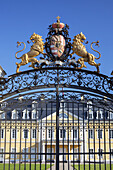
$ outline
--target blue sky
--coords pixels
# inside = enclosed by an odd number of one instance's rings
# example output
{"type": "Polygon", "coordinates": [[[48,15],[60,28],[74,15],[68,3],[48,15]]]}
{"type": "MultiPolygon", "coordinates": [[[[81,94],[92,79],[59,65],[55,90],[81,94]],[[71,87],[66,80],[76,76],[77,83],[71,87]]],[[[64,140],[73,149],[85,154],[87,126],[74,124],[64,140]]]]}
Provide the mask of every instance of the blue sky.
{"type": "MultiPolygon", "coordinates": [[[[94,0],[96,1],[88,0],[78,0],[80,1],[72,0],[66,1],[60,0],[53,1],[51,0],[42,1],[38,0],[37,1],[33,0],[18,0],[20,1],[14,0],[5,0],[0,2],[0,64],[7,73],[9,75],[16,73],[16,66],[15,62],[21,61],[15,58],[15,54],[19,49],[16,48],[16,41],[22,41],[27,42],[29,39],[32,33],[36,33],[43,36],[44,42],[48,32],[48,26],[56,21],[56,17],[59,15],[61,18],[61,22],[68,24],[70,28],[69,32],[72,39],[77,33],[83,32],[89,42],[86,46],[88,52],[92,53],[96,56],[99,56],[90,49],[90,42],[100,40],[100,47],[96,48],[102,53],[101,59],[95,61],[98,63],[101,62],[100,73],[105,74],[110,76],[110,74],[113,69],[113,0],[94,0]]],[[[23,66],[19,69],[22,71],[28,69],[28,66],[23,66]]],[[[28,52],[30,48],[30,44],[27,44],[27,49],[23,52],[28,52]]],[[[95,67],[91,67],[87,65],[87,69],[96,70],[95,67]]],[[[76,56],[76,60],[80,57],[76,56]]]]}

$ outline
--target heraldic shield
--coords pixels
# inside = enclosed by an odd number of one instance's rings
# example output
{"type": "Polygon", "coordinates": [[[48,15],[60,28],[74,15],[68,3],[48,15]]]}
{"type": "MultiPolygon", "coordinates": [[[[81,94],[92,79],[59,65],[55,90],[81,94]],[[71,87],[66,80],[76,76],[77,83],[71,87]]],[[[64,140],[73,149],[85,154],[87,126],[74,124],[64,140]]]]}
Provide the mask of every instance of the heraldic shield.
{"type": "Polygon", "coordinates": [[[51,52],[52,53],[54,57],[59,57],[60,58],[64,52],[65,48],[65,43],[66,45],[64,37],[61,35],[53,35],[51,38],[50,42],[50,46],[51,52]]]}
{"type": "MultiPolygon", "coordinates": [[[[52,24],[53,25],[50,25],[48,29],[49,29],[48,36],[46,39],[45,48],[45,49],[47,53],[48,58],[52,60],[53,61],[60,61],[64,62],[67,58],[71,49],[71,42],[70,44],[71,38],[70,40],[68,32],[69,26],[67,24],[61,23],[59,19],[61,17],[57,17],[57,22],[52,24]]],[[[57,63],[58,65],[58,62],[57,63]]]]}

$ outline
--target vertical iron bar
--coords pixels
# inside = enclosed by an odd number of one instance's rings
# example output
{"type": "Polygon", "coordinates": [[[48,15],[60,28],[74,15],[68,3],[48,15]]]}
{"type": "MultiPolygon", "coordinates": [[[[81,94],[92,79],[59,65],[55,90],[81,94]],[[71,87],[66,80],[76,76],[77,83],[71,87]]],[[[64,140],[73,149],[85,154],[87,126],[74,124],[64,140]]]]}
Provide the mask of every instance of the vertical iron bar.
{"type": "Polygon", "coordinates": [[[45,149],[45,154],[46,152],[45,157],[45,170],[46,170],[46,166],[47,158],[47,102],[46,105],[46,128],[45,132],[46,130],[45,134],[46,133],[45,137],[46,139],[45,144],[46,142],[45,149]]]}
{"type": "Polygon", "coordinates": [[[110,155],[109,154],[110,158],[110,170],[112,170],[111,167],[111,141],[110,134],[111,124],[110,111],[109,112],[109,151],[108,151],[110,155]]]}
{"type": "MultiPolygon", "coordinates": [[[[24,170],[26,170],[26,142],[27,138],[26,140],[27,136],[25,136],[25,150],[24,157],[25,155],[24,160],[24,170]]],[[[27,115],[27,106],[24,108],[26,108],[25,113],[26,111],[25,116],[25,128],[26,130],[25,131],[27,132],[27,127],[28,129],[27,125],[28,127],[27,122],[27,117],[26,119],[27,115]]]]}
{"type": "MultiPolygon", "coordinates": [[[[33,136],[33,130],[35,131],[34,135],[36,136],[34,136],[35,144],[35,170],[36,170],[36,166],[37,152],[37,138],[35,133],[37,133],[37,119],[34,120],[35,124],[35,127],[33,124],[34,128],[32,129],[32,138],[33,136]]],[[[36,119],[37,117],[37,104],[35,105],[34,103],[34,107],[36,111],[36,119]]],[[[33,148],[32,151],[33,153],[33,148]]],[[[33,157],[33,159],[34,159],[34,158],[33,157]]]]}
{"type": "Polygon", "coordinates": [[[70,149],[69,146],[69,133],[70,129],[69,125],[70,127],[69,120],[69,101],[67,104],[68,109],[67,107],[67,113],[68,111],[67,115],[68,113],[67,125],[68,133],[68,170],[69,170],[69,159],[70,155],[69,154],[70,150],[69,149],[70,149]]]}
{"type": "Polygon", "coordinates": [[[50,147],[51,145],[50,149],[51,147],[50,151],[51,155],[50,153],[50,170],[52,170],[52,165],[51,167],[52,163],[51,165],[52,159],[52,130],[53,132],[52,127],[52,101],[51,104],[51,124],[50,122],[51,126],[51,143],[50,147]]]}
{"type": "MultiPolygon", "coordinates": [[[[11,152],[11,123],[12,123],[10,119],[10,140],[9,149],[9,153],[11,152]]],[[[10,160],[11,154],[9,154],[9,166],[9,170],[10,170],[10,160]]],[[[11,113],[12,113],[12,112],[11,111],[11,113]]]]}
{"type": "Polygon", "coordinates": [[[83,104],[83,139],[82,137],[83,141],[83,151],[84,163],[84,170],[85,170],[85,138],[84,140],[85,136],[84,133],[85,129],[85,125],[84,120],[85,119],[84,116],[85,116],[84,113],[84,102],[83,104]]]}
{"type": "Polygon", "coordinates": [[[4,146],[4,170],[5,170],[5,163],[6,151],[6,132],[7,132],[6,128],[7,116],[7,111],[5,114],[5,137],[4,141],[5,139],[4,146]]]}
{"type": "Polygon", "coordinates": [[[98,123],[99,129],[99,170],[101,170],[101,157],[100,152],[101,154],[100,148],[101,150],[100,138],[101,134],[100,123],[100,111],[98,107],[98,119],[99,125],[98,123]]]}
{"type": "Polygon", "coordinates": [[[106,131],[105,118],[106,120],[105,114],[105,110],[103,110],[103,114],[104,118],[103,117],[104,121],[104,126],[103,124],[104,128],[104,149],[105,155],[104,153],[105,166],[105,170],[106,170],[106,131]]]}
{"type": "Polygon", "coordinates": [[[77,160],[79,160],[78,165],[79,170],[80,170],[80,147],[79,149],[80,145],[80,124],[79,115],[80,117],[79,112],[79,108],[80,106],[78,102],[78,155],[79,159],[77,160]]]}
{"type": "MultiPolygon", "coordinates": [[[[2,145],[1,146],[2,141],[1,140],[3,140],[2,137],[2,132],[1,123],[4,123],[2,121],[2,117],[0,117],[0,150],[0,154],[4,155],[1,147],[2,145]]],[[[4,139],[4,128],[3,130],[3,137],[4,139]]],[[[10,151],[9,150],[9,152],[10,152],[10,151]]]]}
{"type": "Polygon", "coordinates": [[[22,106],[21,108],[20,119],[19,124],[20,122],[20,149],[19,162],[19,170],[21,169],[21,155],[22,157],[21,152],[22,152],[21,149],[21,145],[22,133],[22,106]]]}
{"type": "Polygon", "coordinates": [[[56,170],[59,170],[59,71],[57,68],[57,77],[56,92],[56,170]]]}
{"type": "Polygon", "coordinates": [[[14,133],[15,131],[15,137],[14,135],[15,139],[15,146],[14,144],[15,148],[14,161],[14,170],[15,170],[16,163],[17,151],[18,147],[16,150],[16,143],[17,133],[17,108],[16,111],[16,117],[15,118],[16,120],[14,120],[15,124],[15,128],[14,133]]]}
{"type": "Polygon", "coordinates": [[[41,121],[40,124],[41,122],[40,133],[40,170],[41,170],[42,157],[43,156],[42,153],[42,115],[43,109],[42,108],[43,106],[41,101],[41,119],[40,117],[41,121]]]}
{"type": "MultiPolygon", "coordinates": [[[[38,128],[36,128],[40,125],[38,123],[40,122],[37,121],[37,117],[39,120],[39,113],[38,110],[37,112],[38,108],[39,103],[38,105],[36,101],[35,111],[36,109],[36,115],[34,123],[35,121],[35,129],[36,135],[35,133],[36,146],[36,154],[35,152],[36,158],[35,158],[36,160],[38,155],[37,154],[38,150],[37,143],[39,144],[37,141],[38,132],[37,134],[38,130],[38,128]]],[[[37,170],[37,166],[36,164],[36,168],[37,170]]],[[[32,169],[32,168],[31,167],[31,169],[32,169]]]]}
{"type": "MultiPolygon", "coordinates": [[[[63,114],[63,170],[64,170],[64,130],[65,132],[64,125],[64,100],[62,104],[63,104],[63,110],[62,108],[63,114]]],[[[66,133],[65,134],[66,136],[66,133]]]]}
{"type": "Polygon", "coordinates": [[[89,103],[88,106],[88,147],[89,159],[89,170],[90,170],[90,144],[89,131],[91,130],[90,127],[91,125],[89,123],[89,110],[91,106],[90,105],[89,103]]]}
{"type": "Polygon", "coordinates": [[[96,170],[95,162],[95,131],[96,131],[95,127],[96,123],[95,124],[96,115],[95,116],[94,114],[97,114],[95,113],[95,109],[93,105],[93,134],[94,134],[93,138],[94,146],[94,170],[96,170]]]}
{"type": "Polygon", "coordinates": [[[74,160],[75,156],[74,151],[75,151],[74,146],[74,132],[76,128],[74,128],[74,101],[72,104],[72,113],[73,121],[72,119],[73,123],[73,170],[74,168],[74,164],[75,158],[74,160]]]}
{"type": "Polygon", "coordinates": [[[30,149],[29,147],[30,151],[30,155],[29,156],[30,160],[29,169],[31,170],[31,136],[33,132],[32,131],[32,115],[31,113],[31,117],[30,130],[30,149]]]}
{"type": "Polygon", "coordinates": [[[33,108],[31,106],[31,117],[30,130],[30,149],[29,147],[30,151],[30,156],[29,154],[30,162],[29,169],[31,170],[31,149],[32,143],[32,139],[33,133],[32,135],[33,132],[32,127],[32,123],[33,113],[32,115],[33,111],[33,108]]]}

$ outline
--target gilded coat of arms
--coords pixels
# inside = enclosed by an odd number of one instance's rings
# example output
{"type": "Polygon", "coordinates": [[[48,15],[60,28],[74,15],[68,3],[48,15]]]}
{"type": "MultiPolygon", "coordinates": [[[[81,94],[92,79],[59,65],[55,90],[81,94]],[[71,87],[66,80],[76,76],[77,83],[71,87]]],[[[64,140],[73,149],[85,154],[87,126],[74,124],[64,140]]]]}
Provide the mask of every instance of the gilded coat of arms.
{"type": "Polygon", "coordinates": [[[85,62],[89,63],[88,64],[96,67],[98,73],[100,72],[99,68],[100,64],[95,62],[95,59],[99,59],[101,56],[100,52],[99,52],[92,47],[93,44],[99,46],[99,41],[95,41],[91,43],[91,49],[96,52],[97,52],[99,56],[97,57],[87,51],[85,45],[82,43],[85,43],[86,38],[84,34],[81,32],[82,33],[75,35],[72,44],[71,42],[71,38],[69,38],[69,32],[68,34],[69,27],[68,25],[60,22],[60,17],[57,17],[57,22],[49,26],[49,31],[46,40],[46,41],[44,44],[43,41],[42,36],[39,35],[34,33],[30,38],[30,43],[34,43],[33,44],[31,47],[30,51],[24,54],[20,57],[17,57],[17,54],[25,49],[26,45],[24,42],[17,42],[18,46],[21,46],[19,45],[24,44],[24,48],[16,53],[15,56],[17,59],[21,59],[21,61],[20,63],[16,63],[17,67],[16,73],[17,72],[18,74],[20,66],[24,66],[30,62],[32,63],[28,66],[35,69],[45,66],[49,65],[64,66],[62,65],[69,66],[73,66],[77,69],[81,69],[84,67],[86,68],[85,62]],[[72,56],[76,54],[79,58],[76,62],[75,56],[72,56]],[[39,55],[42,55],[39,60],[36,58],[35,57],[39,55]],[[45,54],[44,52],[45,49],[45,54]]]}

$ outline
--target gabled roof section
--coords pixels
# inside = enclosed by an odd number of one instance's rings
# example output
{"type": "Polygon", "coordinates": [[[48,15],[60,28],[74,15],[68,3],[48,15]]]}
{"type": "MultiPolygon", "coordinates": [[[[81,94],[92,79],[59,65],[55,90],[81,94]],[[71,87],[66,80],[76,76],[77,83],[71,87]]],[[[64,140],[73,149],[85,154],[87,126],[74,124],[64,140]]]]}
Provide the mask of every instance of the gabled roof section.
{"type": "MultiPolygon", "coordinates": [[[[73,115],[70,111],[69,113],[68,111],[64,109],[65,110],[60,109],[59,112],[59,120],[63,120],[64,118],[64,121],[69,120],[73,120],[74,117],[74,120],[78,120],[78,116],[74,114],[73,115]]],[[[48,115],[47,118],[45,116],[42,120],[42,121],[46,120],[44,121],[48,120],[47,121],[51,120],[49,121],[53,120],[52,121],[56,120],[56,112],[53,113],[48,115]]],[[[79,120],[83,120],[80,116],[79,119],[79,120]]]]}

